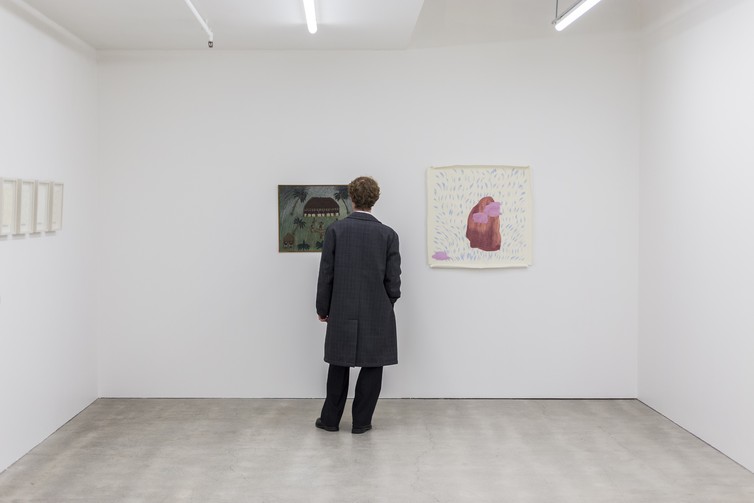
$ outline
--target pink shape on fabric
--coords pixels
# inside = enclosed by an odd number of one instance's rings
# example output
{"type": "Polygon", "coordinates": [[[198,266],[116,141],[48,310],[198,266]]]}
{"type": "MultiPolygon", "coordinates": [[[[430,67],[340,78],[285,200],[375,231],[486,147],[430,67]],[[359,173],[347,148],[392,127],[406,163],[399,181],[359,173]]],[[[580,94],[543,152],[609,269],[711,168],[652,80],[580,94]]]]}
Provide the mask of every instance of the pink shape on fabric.
{"type": "Polygon", "coordinates": [[[474,223],[481,224],[485,224],[487,223],[489,219],[487,214],[483,212],[479,212],[472,215],[472,216],[474,223]]]}
{"type": "Polygon", "coordinates": [[[500,215],[501,203],[499,202],[491,202],[483,210],[486,215],[490,217],[497,217],[500,215]]]}

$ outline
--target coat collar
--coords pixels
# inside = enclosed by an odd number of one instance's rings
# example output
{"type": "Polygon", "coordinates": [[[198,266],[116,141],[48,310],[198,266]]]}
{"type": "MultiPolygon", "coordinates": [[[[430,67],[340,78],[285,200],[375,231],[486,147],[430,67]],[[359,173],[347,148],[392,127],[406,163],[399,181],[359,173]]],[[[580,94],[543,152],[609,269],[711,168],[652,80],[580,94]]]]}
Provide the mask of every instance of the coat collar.
{"type": "Polygon", "coordinates": [[[372,214],[363,212],[353,212],[346,218],[351,218],[355,219],[375,222],[379,223],[379,220],[375,218],[372,214]]]}

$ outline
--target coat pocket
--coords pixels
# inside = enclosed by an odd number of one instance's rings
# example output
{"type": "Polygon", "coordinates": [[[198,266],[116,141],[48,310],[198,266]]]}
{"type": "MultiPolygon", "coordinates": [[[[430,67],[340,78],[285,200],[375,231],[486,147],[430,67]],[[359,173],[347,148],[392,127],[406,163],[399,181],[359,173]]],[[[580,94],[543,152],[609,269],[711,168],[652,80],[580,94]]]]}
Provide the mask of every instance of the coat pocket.
{"type": "Polygon", "coordinates": [[[357,346],[358,340],[358,320],[329,320],[326,333],[325,348],[325,361],[332,363],[338,363],[350,365],[354,365],[356,361],[357,346]]]}

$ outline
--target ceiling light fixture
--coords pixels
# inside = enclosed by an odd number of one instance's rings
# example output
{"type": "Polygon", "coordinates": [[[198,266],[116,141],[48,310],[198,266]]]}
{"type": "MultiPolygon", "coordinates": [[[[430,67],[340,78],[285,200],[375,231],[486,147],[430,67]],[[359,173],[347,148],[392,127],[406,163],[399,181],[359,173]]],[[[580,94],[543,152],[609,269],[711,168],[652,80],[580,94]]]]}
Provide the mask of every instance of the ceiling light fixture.
{"type": "Polygon", "coordinates": [[[311,34],[315,34],[317,31],[317,25],[315,9],[314,0],[303,0],[304,7],[307,24],[308,29],[311,34]]]}
{"type": "Polygon", "coordinates": [[[556,0],[556,18],[553,22],[557,31],[561,31],[572,23],[586,12],[597,4],[601,0],[580,0],[577,2],[565,12],[561,15],[559,15],[558,8],[558,0],[556,0]]]}
{"type": "Polygon", "coordinates": [[[192,0],[185,0],[185,2],[191,10],[194,15],[204,30],[207,34],[209,38],[208,44],[209,48],[213,48],[213,33],[209,27],[207,23],[201,16],[191,1],[192,0]]]}

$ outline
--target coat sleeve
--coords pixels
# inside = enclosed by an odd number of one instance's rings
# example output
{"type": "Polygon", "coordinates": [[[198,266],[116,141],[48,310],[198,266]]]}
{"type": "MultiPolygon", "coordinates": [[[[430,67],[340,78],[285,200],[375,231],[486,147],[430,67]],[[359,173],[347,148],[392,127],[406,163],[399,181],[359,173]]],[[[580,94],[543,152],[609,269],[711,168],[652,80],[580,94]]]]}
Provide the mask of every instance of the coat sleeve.
{"type": "Polygon", "coordinates": [[[327,230],[325,235],[321,257],[317,287],[316,304],[316,310],[318,315],[322,317],[329,316],[334,277],[335,241],[335,234],[331,225],[327,230]]]}
{"type": "Polygon", "coordinates": [[[394,304],[401,295],[400,287],[401,283],[400,275],[401,273],[401,259],[399,249],[399,239],[397,234],[393,232],[390,237],[388,245],[386,269],[384,283],[385,289],[391,303],[394,304]]]}

